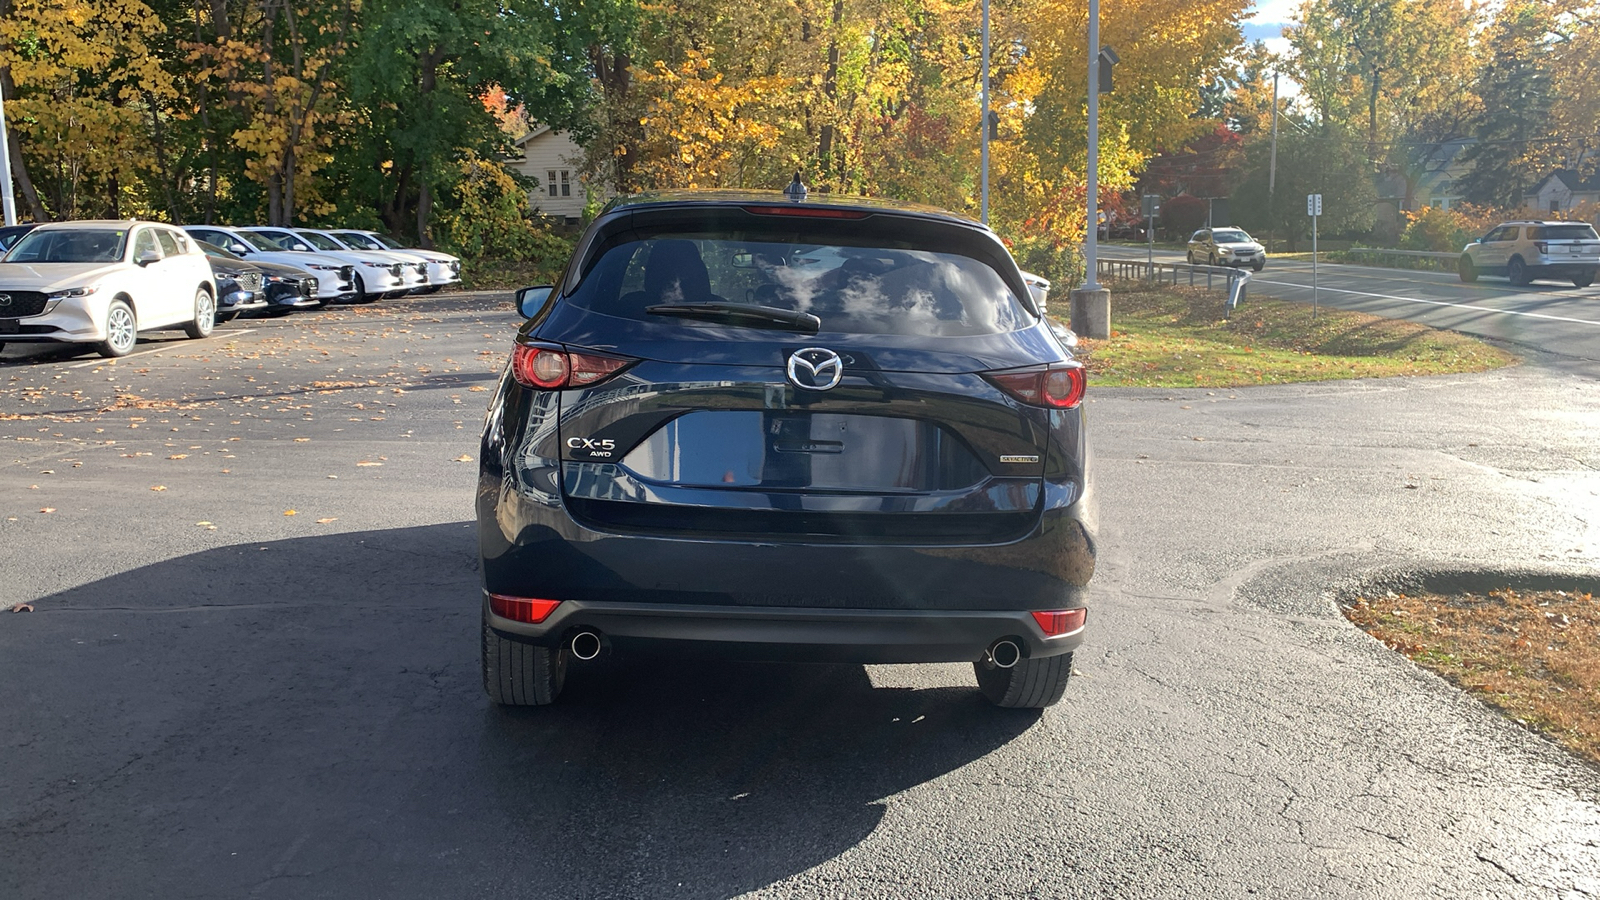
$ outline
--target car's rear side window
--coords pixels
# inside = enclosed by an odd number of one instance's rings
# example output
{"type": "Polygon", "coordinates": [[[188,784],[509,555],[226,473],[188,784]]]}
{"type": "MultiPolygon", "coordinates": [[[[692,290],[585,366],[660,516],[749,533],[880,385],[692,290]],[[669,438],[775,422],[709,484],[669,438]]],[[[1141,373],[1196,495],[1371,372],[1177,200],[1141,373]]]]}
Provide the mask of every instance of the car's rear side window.
{"type": "Polygon", "coordinates": [[[816,314],[824,332],[952,336],[1005,333],[1032,325],[1032,318],[999,273],[988,264],[967,256],[903,246],[868,246],[813,240],[775,233],[691,232],[660,233],[611,245],[588,270],[567,302],[596,313],[687,329],[695,325],[648,312],[653,305],[724,303],[748,304],[816,314]]]}
{"type": "Polygon", "coordinates": [[[1587,224],[1577,223],[1568,225],[1551,225],[1531,228],[1530,240],[1595,240],[1600,239],[1593,227],[1587,224]]]}

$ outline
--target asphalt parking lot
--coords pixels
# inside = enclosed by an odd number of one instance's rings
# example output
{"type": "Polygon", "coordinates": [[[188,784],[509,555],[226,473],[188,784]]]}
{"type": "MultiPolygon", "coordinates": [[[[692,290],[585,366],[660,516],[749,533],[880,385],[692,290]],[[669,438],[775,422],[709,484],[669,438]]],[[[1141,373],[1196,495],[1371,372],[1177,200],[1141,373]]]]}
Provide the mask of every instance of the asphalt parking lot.
{"type": "Polygon", "coordinates": [[[994,710],[972,688],[970,668],[742,665],[608,658],[574,671],[557,707],[509,713],[491,707],[480,689],[472,499],[480,418],[517,323],[508,298],[441,296],[230,324],[203,343],[163,335],[116,364],[65,350],[6,348],[0,365],[0,610],[28,601],[34,612],[0,615],[0,897],[1243,897],[1600,897],[1600,774],[1396,657],[1338,617],[1326,592],[1356,580],[1422,569],[1587,574],[1600,570],[1600,370],[1567,357],[1482,375],[1214,391],[1102,390],[1090,402],[1103,550],[1088,638],[1064,702],[1042,714],[994,710]]]}

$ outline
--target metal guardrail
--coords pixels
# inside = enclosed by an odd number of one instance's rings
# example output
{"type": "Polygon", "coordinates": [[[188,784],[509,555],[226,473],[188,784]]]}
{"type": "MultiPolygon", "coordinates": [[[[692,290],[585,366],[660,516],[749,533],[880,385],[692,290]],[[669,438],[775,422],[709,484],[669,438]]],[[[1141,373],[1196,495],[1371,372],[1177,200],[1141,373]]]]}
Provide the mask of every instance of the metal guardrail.
{"type": "Polygon", "coordinates": [[[1455,271],[1460,257],[1460,253],[1396,250],[1369,248],[1352,248],[1344,252],[1348,258],[1373,257],[1381,260],[1386,257],[1422,263],[1416,268],[1433,268],[1443,271],[1455,271]]]}
{"type": "Polygon", "coordinates": [[[1189,286],[1203,286],[1209,289],[1225,288],[1226,292],[1225,316],[1246,299],[1246,287],[1250,280],[1250,273],[1241,268],[1193,264],[1100,258],[1097,262],[1097,279],[1101,277],[1135,280],[1150,280],[1177,285],[1187,282],[1189,286]]]}

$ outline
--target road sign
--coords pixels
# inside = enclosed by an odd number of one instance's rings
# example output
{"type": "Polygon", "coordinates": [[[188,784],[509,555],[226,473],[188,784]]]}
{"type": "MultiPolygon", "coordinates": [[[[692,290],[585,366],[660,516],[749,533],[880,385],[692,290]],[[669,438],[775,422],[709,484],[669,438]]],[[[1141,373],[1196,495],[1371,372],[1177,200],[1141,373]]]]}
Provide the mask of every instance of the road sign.
{"type": "Polygon", "coordinates": [[[1318,217],[1322,214],[1322,193],[1307,194],[1307,211],[1312,220],[1312,258],[1313,280],[1313,321],[1316,317],[1319,305],[1317,234],[1318,217]]]}
{"type": "Polygon", "coordinates": [[[1307,194],[1307,214],[1314,217],[1322,215],[1322,193],[1307,194]]]}
{"type": "Polygon", "coordinates": [[[1147,194],[1141,196],[1141,216],[1148,218],[1160,213],[1160,199],[1159,195],[1147,194]]]}

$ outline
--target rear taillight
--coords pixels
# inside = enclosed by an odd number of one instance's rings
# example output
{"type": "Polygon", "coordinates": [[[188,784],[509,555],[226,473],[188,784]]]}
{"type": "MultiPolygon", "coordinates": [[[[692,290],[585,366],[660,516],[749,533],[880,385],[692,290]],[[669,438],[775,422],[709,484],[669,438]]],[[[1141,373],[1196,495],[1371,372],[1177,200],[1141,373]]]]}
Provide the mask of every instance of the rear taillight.
{"type": "Polygon", "coordinates": [[[1548,242],[1538,241],[1533,243],[1538,253],[1547,255],[1548,251],[1548,242]]]}
{"type": "Polygon", "coordinates": [[[517,344],[514,349],[512,363],[513,377],[524,387],[548,390],[585,387],[601,382],[630,365],[634,360],[591,353],[571,351],[556,347],[517,344]]]}
{"type": "Polygon", "coordinates": [[[554,600],[514,597],[490,593],[489,597],[491,610],[495,615],[515,621],[530,624],[539,624],[545,621],[562,601],[554,600]]]}
{"type": "Polygon", "coordinates": [[[1084,628],[1087,612],[1086,607],[1056,611],[1035,611],[1030,613],[1046,636],[1055,637],[1073,633],[1084,628]]]}
{"type": "Polygon", "coordinates": [[[1082,364],[1075,362],[1055,364],[1045,369],[990,373],[985,374],[985,378],[1023,403],[1050,408],[1067,409],[1076,407],[1081,401],[1086,388],[1086,377],[1082,364]]]}

